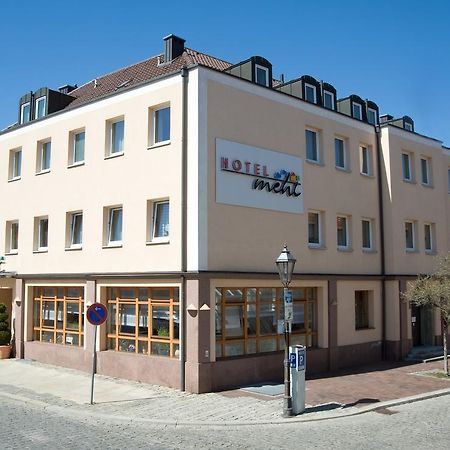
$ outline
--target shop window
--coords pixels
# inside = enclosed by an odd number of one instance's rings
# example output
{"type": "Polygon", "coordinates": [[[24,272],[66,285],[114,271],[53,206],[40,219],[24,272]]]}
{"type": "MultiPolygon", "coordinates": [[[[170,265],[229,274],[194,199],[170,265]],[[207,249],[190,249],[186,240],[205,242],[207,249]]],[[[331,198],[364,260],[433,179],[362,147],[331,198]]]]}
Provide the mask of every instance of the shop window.
{"type": "Polygon", "coordinates": [[[8,180],[11,181],[16,180],[21,178],[22,166],[22,149],[15,149],[10,151],[9,158],[9,167],[8,180]]]}
{"type": "MultiPolygon", "coordinates": [[[[215,297],[216,358],[271,352],[283,350],[284,346],[284,331],[283,290],[279,288],[255,288],[215,288],[215,297]]],[[[291,338],[291,343],[306,345],[310,347],[317,346],[317,288],[292,288],[294,308],[291,338]]]]}
{"type": "Polygon", "coordinates": [[[179,319],[180,315],[179,306],[179,290],[175,287],[118,287],[116,288],[107,288],[108,320],[107,326],[108,348],[117,351],[138,354],[163,356],[177,358],[179,357],[179,319]]]}
{"type": "Polygon", "coordinates": [[[363,290],[356,290],[355,293],[355,329],[358,330],[367,329],[373,327],[373,291],[363,290]]]}
{"type": "Polygon", "coordinates": [[[84,291],[82,287],[34,287],[33,304],[33,320],[34,340],[49,343],[81,347],[83,346],[84,328],[84,291]]]}

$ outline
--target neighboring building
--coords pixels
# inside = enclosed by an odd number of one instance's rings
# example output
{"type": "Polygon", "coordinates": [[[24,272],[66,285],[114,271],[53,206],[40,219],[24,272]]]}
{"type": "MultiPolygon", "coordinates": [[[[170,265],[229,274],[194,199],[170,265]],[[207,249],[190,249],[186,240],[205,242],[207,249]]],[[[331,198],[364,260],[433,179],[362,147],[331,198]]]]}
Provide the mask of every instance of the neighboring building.
{"type": "Polygon", "coordinates": [[[441,142],[415,133],[412,119],[379,115],[377,104],[354,95],[338,100],[336,88],[307,75],[287,83],[273,80],[271,63],[259,56],[235,65],[184,47],[184,40],[171,35],[166,38],[164,54],[98,78],[80,87],[67,85],[57,91],[46,88],[24,95],[19,102],[18,123],[0,133],[0,183],[2,191],[0,248],[5,248],[6,266],[0,281],[2,299],[14,307],[16,356],[86,370],[90,368],[94,332],[83,316],[87,306],[96,301],[108,306],[109,318],[98,334],[98,373],[204,392],[283,376],[282,291],[274,263],[285,241],[298,260],[291,285],[294,299],[293,343],[307,344],[309,374],[386,359],[402,359],[413,345],[441,342],[440,320],[436,311],[412,310],[400,297],[410,279],[433,270],[433,255],[449,251],[450,197],[450,152],[441,142]]]}

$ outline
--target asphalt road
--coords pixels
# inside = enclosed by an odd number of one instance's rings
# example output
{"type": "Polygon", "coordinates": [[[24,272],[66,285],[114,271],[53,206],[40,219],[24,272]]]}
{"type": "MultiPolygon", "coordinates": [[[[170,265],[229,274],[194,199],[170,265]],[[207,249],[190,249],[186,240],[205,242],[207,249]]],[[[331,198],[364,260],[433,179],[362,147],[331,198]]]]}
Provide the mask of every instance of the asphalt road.
{"type": "Polygon", "coordinates": [[[167,426],[138,422],[112,415],[110,420],[95,417],[88,408],[72,416],[72,410],[58,405],[50,408],[4,396],[0,394],[0,448],[5,450],[14,449],[197,449],[300,449],[304,448],[331,449],[444,449],[450,446],[450,395],[391,408],[382,412],[372,412],[357,416],[313,422],[275,425],[231,426],[167,426]]]}

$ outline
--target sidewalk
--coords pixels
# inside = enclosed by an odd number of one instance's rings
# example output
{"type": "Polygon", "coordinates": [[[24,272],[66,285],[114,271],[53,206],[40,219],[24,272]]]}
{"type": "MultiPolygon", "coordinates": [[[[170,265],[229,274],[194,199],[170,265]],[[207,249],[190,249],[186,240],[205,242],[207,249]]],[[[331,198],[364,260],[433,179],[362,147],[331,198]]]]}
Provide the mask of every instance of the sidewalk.
{"type": "Polygon", "coordinates": [[[56,410],[65,414],[85,416],[91,414],[113,420],[126,420],[179,425],[243,425],[318,420],[353,415],[376,409],[381,412],[391,406],[434,396],[450,394],[450,381],[424,375],[424,372],[442,368],[442,361],[426,364],[405,365],[385,363],[369,366],[352,371],[340,372],[306,381],[306,397],[307,409],[303,415],[288,419],[281,419],[282,403],[282,386],[268,386],[197,395],[163,387],[122,380],[96,375],[94,405],[89,405],[90,391],[90,375],[83,372],[28,361],[27,360],[0,360],[0,397],[5,397],[56,410]]]}

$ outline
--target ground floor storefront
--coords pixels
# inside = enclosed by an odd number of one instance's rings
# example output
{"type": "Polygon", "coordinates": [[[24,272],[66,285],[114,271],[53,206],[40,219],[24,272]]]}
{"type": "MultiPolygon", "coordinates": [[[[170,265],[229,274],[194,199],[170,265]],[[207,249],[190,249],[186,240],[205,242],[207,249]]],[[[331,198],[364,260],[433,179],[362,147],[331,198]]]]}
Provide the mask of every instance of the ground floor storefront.
{"type": "MultiPolygon", "coordinates": [[[[94,327],[85,320],[85,310],[95,301],[107,306],[108,319],[98,330],[96,346],[97,352],[97,372],[106,375],[185,389],[191,392],[210,392],[252,383],[282,379],[284,350],[282,289],[276,274],[239,274],[226,272],[159,276],[154,275],[71,278],[35,278],[0,279],[2,299],[11,312],[16,357],[88,371],[91,367],[94,335],[94,327]]],[[[381,279],[375,276],[296,276],[291,284],[294,311],[290,343],[307,345],[307,374],[310,375],[379,361],[383,359],[401,360],[417,342],[417,329],[420,325],[422,344],[429,340],[439,344],[441,333],[438,314],[430,310],[419,312],[404,302],[401,294],[407,287],[408,279],[381,279]]]]}

